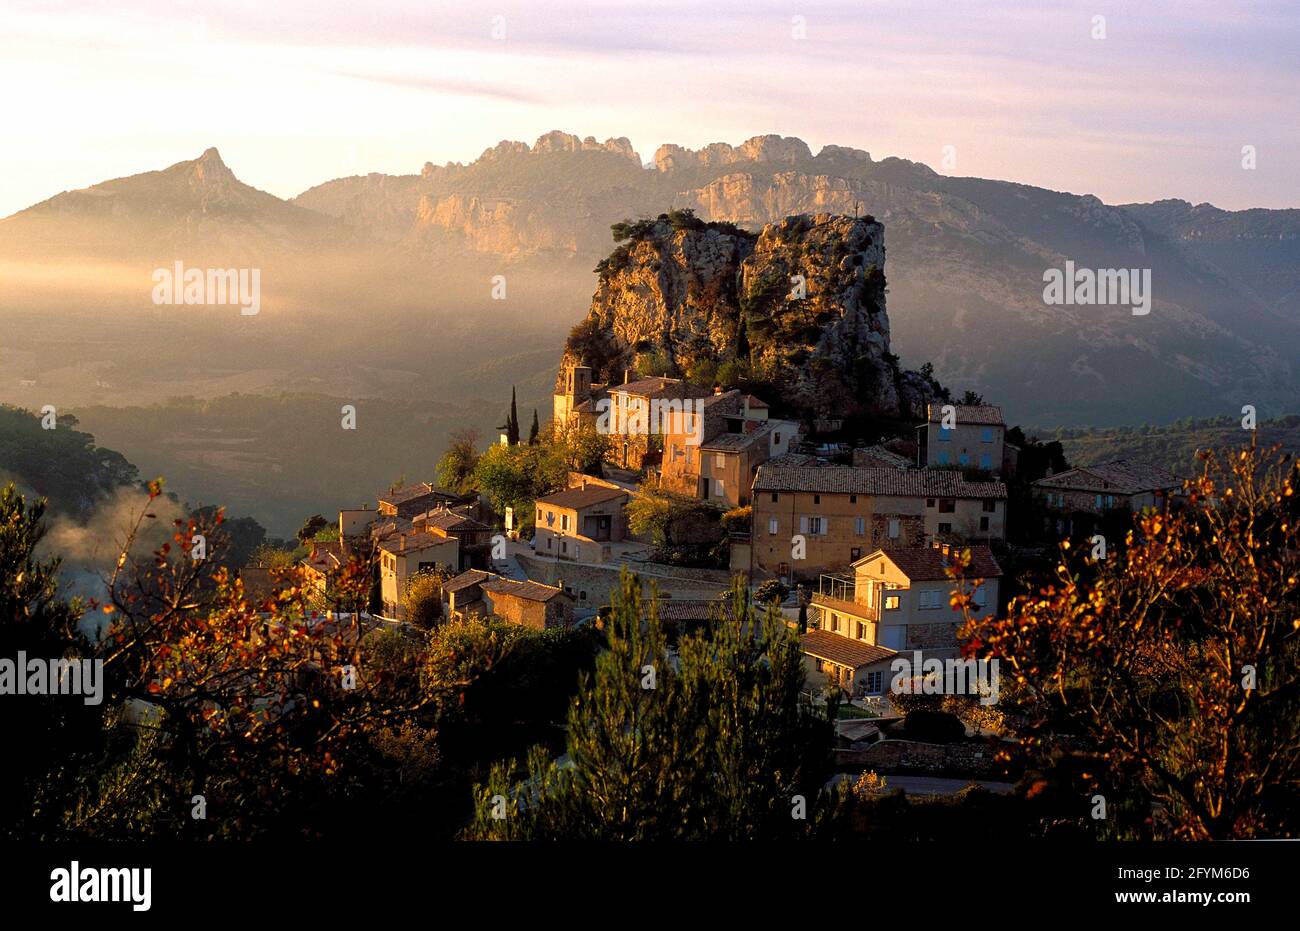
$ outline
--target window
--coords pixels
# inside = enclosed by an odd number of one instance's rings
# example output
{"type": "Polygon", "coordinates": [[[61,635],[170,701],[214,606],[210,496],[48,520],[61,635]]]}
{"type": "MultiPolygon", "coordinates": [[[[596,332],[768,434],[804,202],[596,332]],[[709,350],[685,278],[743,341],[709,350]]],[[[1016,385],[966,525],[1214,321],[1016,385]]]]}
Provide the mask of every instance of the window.
{"type": "Polygon", "coordinates": [[[982,585],[973,592],[973,601],[976,606],[982,608],[986,605],[987,597],[987,589],[982,585]]]}
{"type": "Polygon", "coordinates": [[[773,517],[768,520],[768,531],[770,535],[775,535],[778,533],[779,525],[778,518],[773,517]]]}
{"type": "Polygon", "coordinates": [[[951,534],[952,530],[952,523],[938,523],[938,532],[942,534],[951,534]]]}
{"type": "Polygon", "coordinates": [[[537,524],[541,524],[544,518],[543,514],[545,514],[541,508],[537,508],[536,519],[535,519],[537,524]]]}
{"type": "Polygon", "coordinates": [[[919,610],[929,610],[938,609],[942,607],[943,592],[939,590],[919,591],[917,606],[919,610]]]}
{"type": "Polygon", "coordinates": [[[726,457],[722,454],[715,454],[714,465],[715,470],[721,471],[725,469],[726,463],[726,457]]]}
{"type": "Polygon", "coordinates": [[[814,504],[819,506],[820,502],[820,495],[814,495],[814,504]]]}
{"type": "Polygon", "coordinates": [[[1114,498],[1110,495],[1106,495],[1104,501],[1105,499],[1105,506],[1109,508],[1113,506],[1114,498]]]}
{"type": "Polygon", "coordinates": [[[996,509],[996,501],[992,499],[986,499],[982,501],[982,510],[986,513],[994,513],[996,509]]]}
{"type": "Polygon", "coordinates": [[[865,518],[861,517],[857,517],[855,520],[855,534],[858,536],[865,536],[865,518]]]}
{"type": "Polygon", "coordinates": [[[933,508],[936,502],[934,498],[926,498],[926,504],[927,508],[933,508]]]}
{"type": "Polygon", "coordinates": [[[714,484],[714,491],[715,497],[725,497],[725,490],[724,481],[721,479],[715,479],[714,484]]]}
{"type": "Polygon", "coordinates": [[[568,531],[569,527],[569,516],[566,514],[561,517],[561,531],[568,531]]]}
{"type": "Polygon", "coordinates": [[[858,640],[866,640],[866,624],[860,621],[856,623],[856,634],[858,640]]]}
{"type": "Polygon", "coordinates": [[[561,540],[561,553],[567,553],[567,540],[561,540]]]}
{"type": "Polygon", "coordinates": [[[987,452],[980,455],[980,468],[987,470],[992,468],[991,457],[987,452]]]}
{"type": "Polygon", "coordinates": [[[1095,496],[1095,506],[1097,509],[1101,509],[1103,500],[1102,495],[1099,494],[1095,496]]]}
{"type": "Polygon", "coordinates": [[[866,680],[866,691],[871,694],[881,694],[883,690],[883,671],[873,671],[867,673],[866,680]]]}
{"type": "Polygon", "coordinates": [[[884,600],[884,606],[886,610],[894,610],[898,609],[900,601],[900,596],[896,595],[887,595],[884,600]]]}
{"type": "Polygon", "coordinates": [[[955,513],[955,499],[940,499],[938,509],[940,513],[955,513]]]}
{"type": "Polygon", "coordinates": [[[824,532],[823,527],[824,523],[822,517],[812,517],[808,519],[809,523],[809,532],[814,535],[820,535],[824,532]]]}
{"type": "Polygon", "coordinates": [[[825,661],[819,658],[815,659],[815,667],[816,671],[821,672],[825,672],[825,661]]]}
{"type": "Polygon", "coordinates": [[[852,547],[851,550],[851,561],[855,561],[861,558],[861,547],[852,547]]]}
{"type": "Polygon", "coordinates": [[[989,531],[989,518],[986,516],[982,516],[980,519],[980,531],[989,531]]]}
{"type": "Polygon", "coordinates": [[[587,600],[587,592],[584,590],[580,590],[580,600],[587,600]]]}
{"type": "Polygon", "coordinates": [[[991,427],[984,427],[981,431],[981,442],[988,443],[993,442],[993,431],[991,427]]]}
{"type": "Polygon", "coordinates": [[[553,526],[555,518],[555,511],[548,511],[546,515],[546,523],[548,527],[553,526]]]}
{"type": "Polygon", "coordinates": [[[772,503],[776,503],[778,500],[778,493],[773,492],[770,499],[772,503]]]}
{"type": "Polygon", "coordinates": [[[896,518],[891,518],[888,522],[888,535],[890,539],[897,539],[900,534],[900,521],[896,518]]]}
{"type": "Polygon", "coordinates": [[[554,537],[548,536],[546,540],[546,545],[548,550],[553,549],[554,537]]]}
{"type": "Polygon", "coordinates": [[[780,432],[775,432],[773,438],[773,446],[779,446],[781,442],[781,436],[780,432]]]}
{"type": "Polygon", "coordinates": [[[832,613],[831,616],[831,628],[832,632],[838,632],[840,628],[839,623],[839,618],[838,614],[832,613]]]}
{"type": "Polygon", "coordinates": [[[857,494],[851,494],[849,500],[850,504],[857,504],[857,494]]]}

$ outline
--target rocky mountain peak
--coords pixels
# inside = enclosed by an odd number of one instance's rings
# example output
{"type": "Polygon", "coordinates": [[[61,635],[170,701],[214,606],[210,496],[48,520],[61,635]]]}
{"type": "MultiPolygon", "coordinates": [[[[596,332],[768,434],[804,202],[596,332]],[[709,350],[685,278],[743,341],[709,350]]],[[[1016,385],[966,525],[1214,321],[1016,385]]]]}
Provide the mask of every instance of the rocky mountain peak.
{"type": "Polygon", "coordinates": [[[216,147],[209,147],[193,164],[194,177],[200,182],[208,184],[232,182],[236,180],[234,173],[225,165],[216,147]]]}
{"type": "Polygon", "coordinates": [[[621,244],[598,268],[600,278],[588,316],[570,335],[561,368],[579,361],[593,367],[596,379],[617,379],[620,372],[650,359],[683,377],[759,385],[775,404],[800,417],[916,417],[926,403],[925,380],[900,371],[889,345],[889,323],[885,308],[884,227],[872,218],[825,214],[788,216],[754,234],[728,223],[706,223],[685,210],[614,227],[621,244]]]}

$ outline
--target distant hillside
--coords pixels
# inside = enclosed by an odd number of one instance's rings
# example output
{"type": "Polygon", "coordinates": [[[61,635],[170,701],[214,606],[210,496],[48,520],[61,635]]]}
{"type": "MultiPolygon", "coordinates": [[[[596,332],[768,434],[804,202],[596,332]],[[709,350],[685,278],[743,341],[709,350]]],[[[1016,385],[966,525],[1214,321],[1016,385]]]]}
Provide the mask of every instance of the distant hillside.
{"type": "MultiPolygon", "coordinates": [[[[16,386],[36,380],[53,403],[152,403],[175,395],[290,390],[312,377],[328,380],[327,392],[465,400],[482,363],[546,345],[556,351],[598,287],[591,268],[607,254],[609,225],[678,208],[754,231],[792,215],[875,216],[888,237],[891,347],[905,369],[932,362],[939,382],[1001,403],[1012,421],[1068,425],[1156,423],[1233,411],[1250,402],[1266,417],[1294,412],[1300,389],[1300,319],[1295,211],[1224,211],[1177,201],[1114,207],[1094,197],[981,178],[944,177],[922,164],[832,145],[815,153],[800,139],[770,135],[693,150],[666,144],[646,169],[624,139],[596,140],[549,132],[533,144],[501,142],[467,165],[428,165],[408,177],[375,174],[320,183],[288,203],[240,182],[213,149],[186,163],[61,194],[0,222],[0,263],[10,337],[0,349],[1,399],[32,403],[16,386]],[[149,272],[174,260],[260,266],[265,294],[261,316],[240,318],[228,308],[156,308],[149,299],[149,272]],[[1082,269],[1150,269],[1154,303],[1145,317],[1118,306],[1044,306],[1043,273],[1068,261],[1082,269]],[[160,330],[123,341],[119,330],[144,320],[160,330]],[[494,280],[508,287],[507,300],[489,298],[494,280]]],[[[553,376],[555,364],[537,353],[536,368],[516,369],[511,380],[553,376]]]]}
{"type": "Polygon", "coordinates": [[[8,405],[0,405],[0,485],[13,481],[25,494],[48,498],[51,513],[84,518],[114,492],[139,483],[139,470],[120,453],[97,445],[93,435],[77,430],[78,419],[70,415],[55,416],[55,429],[43,429],[41,415],[8,405]]]}
{"type": "MultiPolygon", "coordinates": [[[[1059,439],[1069,462],[1077,467],[1122,458],[1139,458],[1164,466],[1182,477],[1190,477],[1200,470],[1196,454],[1199,449],[1231,450],[1249,443],[1250,433],[1242,428],[1240,418],[1224,417],[1211,419],[1182,421],[1167,426],[1094,430],[1040,431],[1040,435],[1059,439]]],[[[1259,422],[1256,437],[1263,448],[1278,443],[1286,450],[1300,454],[1300,416],[1292,416],[1259,422]]]]}

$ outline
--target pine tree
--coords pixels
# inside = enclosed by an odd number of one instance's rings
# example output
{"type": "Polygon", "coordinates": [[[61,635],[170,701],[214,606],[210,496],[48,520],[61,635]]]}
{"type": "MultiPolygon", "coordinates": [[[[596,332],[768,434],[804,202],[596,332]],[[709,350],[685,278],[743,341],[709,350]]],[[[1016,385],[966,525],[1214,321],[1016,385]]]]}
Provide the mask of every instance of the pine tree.
{"type": "Polygon", "coordinates": [[[537,409],[535,408],[531,427],[528,440],[529,445],[537,445],[539,438],[540,428],[539,417],[537,409]]]}
{"type": "Polygon", "coordinates": [[[569,714],[567,752],[571,765],[560,768],[542,747],[530,751],[525,782],[512,783],[513,764],[494,766],[487,785],[476,787],[476,817],[467,834],[482,839],[572,838],[606,840],[788,838],[808,835],[827,808],[821,788],[828,777],[832,723],[803,697],[804,671],[799,645],[773,609],[759,617],[749,604],[742,581],[733,586],[729,608],[704,631],[682,636],[677,663],[669,662],[667,638],[655,603],[645,603],[638,579],[625,569],[607,622],[608,650],[598,658],[594,681],[585,681],[569,714]]]}
{"type": "Polygon", "coordinates": [[[520,440],[520,434],[518,417],[517,413],[516,390],[512,385],[512,396],[509,417],[507,424],[507,435],[509,445],[514,446],[519,444],[520,440]]]}

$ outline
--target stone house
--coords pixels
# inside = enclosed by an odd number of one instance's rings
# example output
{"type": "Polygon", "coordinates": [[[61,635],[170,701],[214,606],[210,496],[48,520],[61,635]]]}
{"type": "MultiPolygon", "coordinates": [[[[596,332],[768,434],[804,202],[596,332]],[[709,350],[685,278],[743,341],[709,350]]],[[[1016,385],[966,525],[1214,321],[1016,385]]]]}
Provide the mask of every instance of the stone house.
{"type": "Polygon", "coordinates": [[[346,562],[342,541],[318,542],[312,540],[310,554],[300,561],[309,586],[323,598],[328,596],[332,577],[346,562]]]}
{"type": "Polygon", "coordinates": [[[485,568],[490,565],[492,528],[471,516],[468,508],[450,508],[440,503],[436,508],[416,515],[412,520],[412,530],[417,533],[425,532],[444,537],[457,539],[459,543],[457,571],[473,568],[485,568]]]}
{"type": "Polygon", "coordinates": [[[409,520],[440,505],[451,506],[473,504],[476,496],[463,496],[439,489],[427,482],[421,482],[394,489],[378,498],[378,517],[395,517],[409,520]]]}
{"type": "Polygon", "coordinates": [[[932,403],[928,406],[928,422],[917,430],[923,433],[922,448],[923,461],[927,467],[940,468],[978,469],[997,474],[1003,473],[1005,434],[1006,430],[1000,407],[992,405],[967,406],[932,403]],[[945,426],[944,407],[953,407],[950,426],[945,426]]]}
{"type": "Polygon", "coordinates": [[[468,569],[444,583],[443,594],[447,609],[446,614],[447,618],[466,617],[476,614],[486,614],[490,609],[484,600],[481,584],[498,576],[494,573],[477,569],[468,569]]]}
{"type": "Polygon", "coordinates": [[[395,533],[382,539],[377,546],[380,574],[380,592],[385,616],[399,620],[405,620],[404,598],[408,580],[419,571],[438,569],[455,572],[459,565],[459,542],[456,538],[432,533],[411,531],[395,533]]]}
{"type": "MultiPolygon", "coordinates": [[[[872,643],[897,651],[921,651],[923,657],[954,658],[960,653],[956,634],[963,617],[951,608],[950,597],[957,583],[947,575],[954,546],[942,545],[905,548],[888,547],[877,550],[853,564],[854,576],[853,597],[847,604],[821,602],[818,611],[833,633],[841,623],[857,634],[866,619],[872,643]]],[[[971,561],[963,576],[971,582],[982,580],[973,593],[975,617],[988,617],[998,612],[1001,569],[988,547],[970,546],[971,561]]]]}
{"type": "Polygon", "coordinates": [[[498,576],[478,583],[489,613],[509,623],[537,630],[572,626],[574,621],[573,599],[561,588],[533,581],[519,581],[498,576]]]}
{"type": "Polygon", "coordinates": [[[959,472],[821,465],[791,466],[770,463],[760,467],[753,483],[751,557],[755,569],[782,577],[810,578],[825,571],[845,568],[865,554],[883,546],[916,547],[941,538],[981,541],[1005,538],[1007,490],[1002,482],[967,482],[959,472]]]}
{"type": "Polygon", "coordinates": [[[538,555],[596,563],[605,562],[609,553],[609,544],[623,542],[627,536],[627,522],[624,509],[630,495],[621,488],[584,481],[582,485],[536,499],[534,550],[538,555]]]}
{"type": "Polygon", "coordinates": [[[734,389],[701,399],[702,410],[671,414],[665,427],[660,475],[666,489],[714,503],[728,509],[748,505],[755,472],[761,464],[789,452],[799,433],[799,425],[795,422],[770,419],[768,405],[759,399],[734,389]]]}
{"type": "Polygon", "coordinates": [[[804,658],[806,680],[811,684],[835,684],[852,697],[886,694],[891,683],[890,664],[897,653],[893,650],[826,630],[817,629],[808,631],[799,638],[804,658]]]}
{"type": "Polygon", "coordinates": [[[1033,499],[1046,510],[1045,530],[1067,536],[1075,533],[1090,532],[1107,512],[1116,510],[1138,512],[1148,507],[1164,509],[1171,498],[1181,490],[1182,480],[1166,469],[1140,460],[1120,459],[1105,463],[1076,468],[1037,480],[1032,485],[1033,499]]]}

